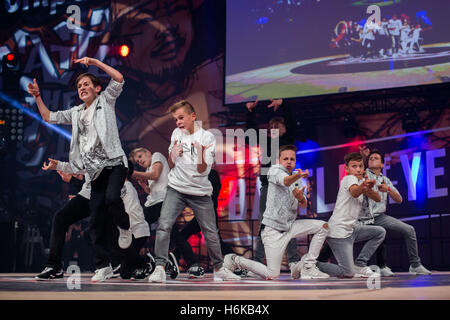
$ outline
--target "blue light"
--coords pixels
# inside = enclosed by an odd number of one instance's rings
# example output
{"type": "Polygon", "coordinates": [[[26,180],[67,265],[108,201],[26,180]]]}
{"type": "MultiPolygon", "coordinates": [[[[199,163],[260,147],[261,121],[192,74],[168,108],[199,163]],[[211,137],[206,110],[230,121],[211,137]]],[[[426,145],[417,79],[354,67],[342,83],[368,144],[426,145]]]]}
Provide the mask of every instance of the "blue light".
{"type": "Polygon", "coordinates": [[[266,17],[261,17],[258,19],[258,23],[261,24],[266,24],[268,22],[268,18],[266,17]]]}
{"type": "Polygon", "coordinates": [[[71,140],[71,134],[65,130],[58,127],[58,126],[51,124],[48,123],[43,120],[40,115],[39,115],[25,107],[18,101],[12,98],[0,91],[0,99],[16,109],[21,110],[26,114],[32,118],[40,122],[50,129],[65,137],[66,139],[71,140]]]}
{"type": "Polygon", "coordinates": [[[414,186],[418,185],[417,184],[418,173],[419,171],[421,159],[421,155],[419,152],[418,156],[416,153],[413,158],[411,171],[412,179],[414,186]]]}

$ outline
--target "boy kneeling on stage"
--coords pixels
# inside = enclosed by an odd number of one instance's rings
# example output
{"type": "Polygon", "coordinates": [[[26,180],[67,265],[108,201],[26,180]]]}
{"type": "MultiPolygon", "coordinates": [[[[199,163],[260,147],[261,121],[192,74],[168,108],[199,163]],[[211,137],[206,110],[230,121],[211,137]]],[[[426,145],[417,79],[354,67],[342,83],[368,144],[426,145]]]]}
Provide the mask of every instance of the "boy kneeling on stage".
{"type": "Polygon", "coordinates": [[[318,220],[306,219],[296,220],[298,207],[306,208],[307,203],[304,193],[305,186],[299,190],[297,181],[301,178],[308,176],[308,171],[304,172],[300,169],[293,173],[296,162],[296,154],[297,148],[293,145],[280,146],[279,157],[279,164],[272,165],[268,172],[268,183],[267,206],[263,216],[261,236],[265,250],[267,265],[233,254],[225,255],[224,266],[232,271],[237,268],[249,270],[263,278],[269,280],[275,279],[279,276],[282,259],[287,246],[290,240],[303,235],[314,234],[310,244],[309,250],[293,268],[292,273],[293,278],[311,279],[328,278],[328,274],[321,272],[316,266],[316,260],[329,231],[327,222],[318,220]]]}

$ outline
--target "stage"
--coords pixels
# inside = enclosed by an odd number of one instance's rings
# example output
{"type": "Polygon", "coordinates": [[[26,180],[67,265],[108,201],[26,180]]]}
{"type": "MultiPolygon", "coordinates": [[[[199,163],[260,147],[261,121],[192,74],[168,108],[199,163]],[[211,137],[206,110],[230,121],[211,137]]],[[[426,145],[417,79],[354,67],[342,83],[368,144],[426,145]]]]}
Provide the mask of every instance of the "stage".
{"type": "Polygon", "coordinates": [[[341,279],[333,278],[321,280],[291,280],[289,273],[282,273],[279,280],[273,281],[264,281],[253,278],[244,278],[240,281],[220,282],[213,281],[213,277],[211,273],[205,275],[204,279],[188,279],[187,274],[180,274],[178,278],[174,280],[168,279],[165,284],[150,283],[145,280],[137,281],[132,280],[110,279],[102,283],[90,283],[91,273],[83,273],[79,279],[79,290],[76,281],[68,282],[69,276],[63,279],[48,281],[36,281],[33,277],[37,274],[0,274],[0,300],[172,300],[193,300],[197,301],[212,300],[359,300],[450,300],[450,272],[435,272],[429,276],[414,276],[407,273],[396,273],[394,277],[382,277],[379,283],[372,279],[355,278],[351,279],[341,279]]]}

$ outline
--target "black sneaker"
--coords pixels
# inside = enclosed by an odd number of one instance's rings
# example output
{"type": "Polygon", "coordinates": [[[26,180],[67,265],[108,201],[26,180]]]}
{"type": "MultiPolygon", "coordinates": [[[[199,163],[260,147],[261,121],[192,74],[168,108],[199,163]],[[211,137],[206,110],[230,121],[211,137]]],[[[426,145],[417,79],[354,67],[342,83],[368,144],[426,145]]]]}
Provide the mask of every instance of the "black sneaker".
{"type": "Polygon", "coordinates": [[[154,257],[149,253],[147,253],[147,255],[150,259],[149,263],[148,261],[148,266],[146,268],[146,272],[150,273],[147,275],[150,275],[155,270],[156,264],[154,257]]]}
{"type": "Polygon", "coordinates": [[[175,279],[178,275],[179,273],[179,269],[176,257],[174,255],[171,251],[169,254],[169,260],[167,264],[165,269],[166,273],[168,273],[171,278],[171,279],[175,279]]]}
{"type": "Polygon", "coordinates": [[[146,272],[147,268],[138,268],[133,271],[131,277],[134,280],[142,280],[149,276],[148,272],[146,272]]]}
{"type": "Polygon", "coordinates": [[[199,265],[193,265],[189,268],[188,272],[189,274],[189,278],[203,278],[205,273],[205,272],[204,268],[199,265]]]}
{"type": "Polygon", "coordinates": [[[248,271],[245,269],[236,269],[234,270],[234,274],[235,274],[242,277],[243,278],[247,277],[248,271]]]}
{"type": "Polygon", "coordinates": [[[62,269],[56,269],[52,267],[46,267],[40,274],[35,277],[36,280],[44,281],[46,280],[59,279],[63,278],[63,274],[64,274],[62,269]]]}
{"type": "Polygon", "coordinates": [[[113,274],[112,278],[116,278],[120,277],[120,270],[121,266],[120,264],[117,266],[112,268],[113,272],[113,274]]]}

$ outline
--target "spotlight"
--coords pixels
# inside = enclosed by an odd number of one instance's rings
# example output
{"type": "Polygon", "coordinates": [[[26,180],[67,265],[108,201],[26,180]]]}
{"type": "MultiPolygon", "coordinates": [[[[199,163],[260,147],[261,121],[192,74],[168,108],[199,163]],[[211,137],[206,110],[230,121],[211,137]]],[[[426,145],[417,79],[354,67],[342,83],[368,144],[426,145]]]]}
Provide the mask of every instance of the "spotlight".
{"type": "Polygon", "coordinates": [[[354,118],[351,114],[347,114],[344,116],[343,125],[343,131],[344,137],[348,138],[352,138],[356,137],[358,131],[358,127],[356,122],[354,118]]]}
{"type": "Polygon", "coordinates": [[[125,57],[127,57],[129,55],[130,51],[129,47],[126,45],[121,45],[119,49],[119,52],[120,56],[125,57]]]}
{"type": "Polygon", "coordinates": [[[419,118],[417,114],[414,110],[410,110],[405,113],[405,114],[402,120],[402,129],[407,133],[419,131],[420,123],[419,118]]]}
{"type": "Polygon", "coordinates": [[[7,53],[9,54],[5,54],[2,58],[2,67],[6,69],[6,70],[10,70],[15,71],[15,70],[17,67],[18,63],[18,59],[16,54],[14,53],[7,53]]]}
{"type": "Polygon", "coordinates": [[[0,139],[4,142],[4,146],[8,142],[22,141],[24,133],[24,118],[22,113],[13,108],[13,109],[5,105],[0,106],[0,139]]]}

